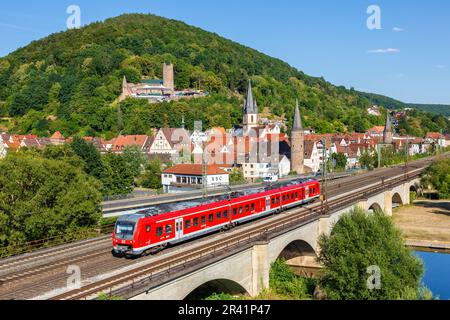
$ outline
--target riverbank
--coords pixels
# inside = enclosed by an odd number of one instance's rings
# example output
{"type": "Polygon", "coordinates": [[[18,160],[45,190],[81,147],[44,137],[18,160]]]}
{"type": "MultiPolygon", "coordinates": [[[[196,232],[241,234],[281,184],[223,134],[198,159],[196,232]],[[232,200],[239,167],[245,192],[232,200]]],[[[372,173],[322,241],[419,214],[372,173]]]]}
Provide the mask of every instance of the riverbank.
{"type": "Polygon", "coordinates": [[[395,224],[399,227],[406,239],[408,244],[413,247],[418,248],[443,249],[443,250],[450,249],[450,200],[435,201],[425,200],[417,200],[411,205],[401,207],[394,210],[393,216],[395,224]]]}

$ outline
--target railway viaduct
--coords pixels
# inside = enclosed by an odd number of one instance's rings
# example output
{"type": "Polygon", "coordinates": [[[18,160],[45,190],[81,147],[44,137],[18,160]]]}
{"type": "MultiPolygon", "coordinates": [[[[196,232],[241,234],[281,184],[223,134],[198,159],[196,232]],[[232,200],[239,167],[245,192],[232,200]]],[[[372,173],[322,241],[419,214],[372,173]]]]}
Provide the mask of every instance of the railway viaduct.
{"type": "MultiPolygon", "coordinates": [[[[133,300],[180,300],[210,292],[221,292],[233,294],[247,294],[251,296],[256,296],[269,285],[269,272],[271,264],[280,257],[285,258],[290,266],[306,267],[315,265],[315,257],[319,250],[318,241],[320,235],[330,233],[334,225],[344,213],[357,206],[366,210],[382,210],[388,215],[392,215],[393,207],[410,203],[410,191],[418,191],[419,185],[419,178],[413,178],[393,187],[382,190],[377,193],[357,198],[346,206],[335,211],[331,210],[326,214],[286,232],[256,243],[234,254],[201,267],[194,271],[163,283],[149,290],[129,298],[133,300]]],[[[398,177],[394,177],[390,180],[400,179],[398,177]]],[[[339,195],[340,198],[346,195],[339,195]]]]}

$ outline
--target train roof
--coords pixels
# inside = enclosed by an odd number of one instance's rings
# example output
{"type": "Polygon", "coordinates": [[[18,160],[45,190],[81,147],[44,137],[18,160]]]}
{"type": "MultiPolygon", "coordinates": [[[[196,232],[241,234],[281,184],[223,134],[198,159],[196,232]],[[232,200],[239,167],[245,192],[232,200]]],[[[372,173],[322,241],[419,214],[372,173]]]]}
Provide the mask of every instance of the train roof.
{"type": "Polygon", "coordinates": [[[296,186],[310,182],[317,182],[317,180],[304,178],[288,181],[290,182],[281,182],[263,187],[256,188],[240,191],[235,191],[228,194],[217,196],[212,196],[205,199],[189,200],[175,203],[171,203],[156,205],[142,210],[133,215],[122,216],[124,220],[120,219],[120,221],[131,221],[125,219],[133,219],[129,216],[133,216],[134,222],[135,222],[141,218],[148,217],[152,217],[167,213],[179,211],[215,203],[253,195],[254,194],[262,193],[274,190],[296,186]]]}

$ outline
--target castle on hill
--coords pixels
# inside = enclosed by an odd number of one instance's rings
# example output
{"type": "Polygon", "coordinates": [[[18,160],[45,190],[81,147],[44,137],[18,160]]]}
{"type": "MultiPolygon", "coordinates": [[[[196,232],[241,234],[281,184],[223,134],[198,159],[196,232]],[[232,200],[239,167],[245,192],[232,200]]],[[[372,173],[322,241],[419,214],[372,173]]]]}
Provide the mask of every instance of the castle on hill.
{"type": "Polygon", "coordinates": [[[141,82],[136,84],[128,82],[124,75],[122,86],[122,93],[118,100],[121,102],[128,98],[143,99],[148,100],[149,103],[154,103],[166,101],[176,101],[182,99],[187,99],[199,97],[203,97],[207,95],[204,91],[200,90],[186,89],[178,91],[175,86],[174,65],[165,63],[163,65],[163,79],[142,79],[141,82]]]}

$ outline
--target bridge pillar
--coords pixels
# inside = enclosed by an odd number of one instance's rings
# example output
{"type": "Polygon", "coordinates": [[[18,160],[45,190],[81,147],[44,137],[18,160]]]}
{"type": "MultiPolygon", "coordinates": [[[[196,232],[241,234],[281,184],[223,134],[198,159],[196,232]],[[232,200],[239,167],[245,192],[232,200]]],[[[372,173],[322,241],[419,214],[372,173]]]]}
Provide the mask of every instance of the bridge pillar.
{"type": "Polygon", "coordinates": [[[388,190],[384,192],[384,211],[386,215],[391,216],[393,215],[392,202],[392,190],[388,190]]]}
{"type": "Polygon", "coordinates": [[[329,234],[331,230],[330,225],[331,216],[324,216],[319,218],[317,238],[324,234],[328,235],[329,234]]]}
{"type": "Polygon", "coordinates": [[[408,205],[411,204],[410,193],[410,185],[407,183],[406,182],[403,186],[403,194],[404,194],[402,198],[403,198],[403,203],[404,205],[408,205]]]}
{"type": "Polygon", "coordinates": [[[361,209],[365,211],[365,212],[369,210],[368,205],[368,201],[367,199],[365,200],[361,200],[361,201],[357,203],[356,207],[361,209]]]}
{"type": "Polygon", "coordinates": [[[268,243],[262,243],[254,246],[252,252],[252,285],[251,292],[248,293],[254,297],[261,293],[265,289],[269,288],[269,274],[270,270],[268,248],[268,243]]]}

